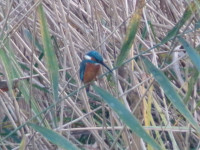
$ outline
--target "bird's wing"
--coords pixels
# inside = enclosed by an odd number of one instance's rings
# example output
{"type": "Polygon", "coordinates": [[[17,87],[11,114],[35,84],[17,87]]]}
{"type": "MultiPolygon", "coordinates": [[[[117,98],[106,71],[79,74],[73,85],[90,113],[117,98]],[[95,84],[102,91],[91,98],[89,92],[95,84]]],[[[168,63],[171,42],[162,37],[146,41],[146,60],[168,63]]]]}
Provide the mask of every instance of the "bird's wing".
{"type": "Polygon", "coordinates": [[[80,73],[79,71],[80,75],[80,78],[83,82],[84,76],[84,75],[86,64],[85,60],[83,60],[80,64],[80,73]]]}

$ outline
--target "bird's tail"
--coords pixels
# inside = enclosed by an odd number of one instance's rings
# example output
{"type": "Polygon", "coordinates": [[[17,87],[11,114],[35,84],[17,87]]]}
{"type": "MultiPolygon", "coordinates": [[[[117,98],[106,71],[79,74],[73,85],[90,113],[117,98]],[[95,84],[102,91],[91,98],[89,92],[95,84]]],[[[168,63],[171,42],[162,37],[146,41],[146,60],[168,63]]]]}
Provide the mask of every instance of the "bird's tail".
{"type": "Polygon", "coordinates": [[[86,85],[86,92],[89,92],[90,88],[90,84],[86,85]]]}

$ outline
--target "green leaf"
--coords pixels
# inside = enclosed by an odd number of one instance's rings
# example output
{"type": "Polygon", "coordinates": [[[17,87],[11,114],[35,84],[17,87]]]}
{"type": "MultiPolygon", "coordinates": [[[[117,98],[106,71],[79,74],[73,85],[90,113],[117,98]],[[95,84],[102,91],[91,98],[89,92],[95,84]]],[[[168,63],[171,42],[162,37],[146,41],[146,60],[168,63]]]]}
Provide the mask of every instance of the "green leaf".
{"type": "MultiPolygon", "coordinates": [[[[44,55],[44,51],[43,47],[36,38],[35,40],[35,43],[34,44],[38,49],[41,53],[39,56],[39,60],[41,60],[42,59],[44,55]]],[[[32,42],[33,41],[33,37],[30,31],[26,29],[24,29],[24,33],[27,38],[28,38],[29,42],[32,42]]],[[[38,64],[36,63],[33,65],[36,67],[38,67],[38,64]]]]}
{"type": "Polygon", "coordinates": [[[130,127],[130,129],[134,132],[146,142],[156,149],[160,150],[161,148],[147,133],[144,129],[140,124],[138,120],[132,115],[130,111],[126,109],[124,105],[120,102],[119,101],[118,99],[114,98],[111,94],[104,90],[94,85],[93,86],[93,87],[97,94],[98,93],[109,106],[118,114],[120,118],[126,125],[130,127]]]}
{"type": "Polygon", "coordinates": [[[64,137],[53,131],[44,127],[39,126],[35,124],[28,123],[28,125],[32,127],[33,129],[41,134],[47,139],[54,144],[55,144],[60,147],[66,150],[78,150],[80,149],[75,146],[75,145],[70,142],[64,137]]]}
{"type": "Polygon", "coordinates": [[[51,41],[50,33],[49,33],[47,21],[43,10],[42,4],[41,3],[38,7],[38,12],[40,27],[42,38],[43,45],[44,47],[45,59],[47,66],[49,74],[52,87],[53,91],[54,99],[57,100],[58,100],[58,82],[59,78],[58,69],[58,64],[56,56],[51,41]]]}
{"type": "Polygon", "coordinates": [[[194,86],[197,82],[199,75],[199,73],[197,69],[194,69],[192,72],[191,77],[188,83],[188,89],[185,97],[183,101],[184,101],[185,104],[187,104],[190,99],[191,95],[192,97],[193,91],[195,86],[194,86]]]}
{"type": "Polygon", "coordinates": [[[165,94],[178,111],[194,126],[199,133],[200,133],[200,129],[198,123],[196,122],[191,114],[184,104],[181,98],[177,93],[166,76],[165,76],[163,72],[156,68],[149,60],[144,57],[142,57],[145,64],[149,72],[153,75],[155,79],[159,84],[162,88],[164,90],[165,94]]]}
{"type": "MultiPolygon", "coordinates": [[[[32,42],[33,41],[33,37],[30,31],[26,29],[24,29],[24,33],[25,35],[29,40],[29,42],[32,42]]],[[[44,51],[44,50],[42,46],[42,44],[41,46],[39,42],[36,38],[35,41],[34,45],[35,43],[35,45],[42,54],[44,51]]]]}
{"type": "MultiPolygon", "coordinates": [[[[141,39],[144,40],[146,37],[148,32],[147,31],[147,26],[146,26],[142,29],[141,33],[142,35],[141,39]]],[[[141,50],[143,45],[142,44],[141,42],[138,47],[139,51],[141,50]]]]}
{"type": "Polygon", "coordinates": [[[196,50],[190,46],[188,42],[181,37],[178,37],[179,40],[188,54],[191,60],[196,67],[199,72],[200,72],[200,56],[196,50]]]}
{"type": "Polygon", "coordinates": [[[195,11],[196,13],[197,7],[195,3],[196,2],[191,2],[186,9],[182,17],[172,30],[169,31],[167,35],[161,42],[162,44],[165,43],[172,38],[177,35],[180,29],[192,15],[195,11]]]}
{"type": "Polygon", "coordinates": [[[26,136],[24,136],[21,141],[19,148],[19,150],[25,150],[26,148],[26,136]]]}
{"type": "Polygon", "coordinates": [[[9,40],[6,40],[5,42],[6,49],[1,49],[0,50],[0,58],[4,68],[6,74],[7,80],[7,84],[10,92],[12,91],[13,81],[13,80],[15,77],[13,70],[14,68],[12,66],[12,62],[11,64],[12,60],[11,62],[10,57],[8,54],[10,52],[6,52],[6,50],[7,49],[10,49],[9,44],[9,40]]]}
{"type": "Polygon", "coordinates": [[[124,42],[121,49],[120,53],[117,59],[116,65],[119,66],[121,65],[128,55],[130,49],[132,45],[136,34],[139,26],[140,21],[142,14],[142,10],[144,5],[142,3],[141,5],[138,9],[134,14],[131,19],[129,24],[128,27],[124,42]]]}
{"type": "Polygon", "coordinates": [[[198,20],[195,24],[195,30],[198,30],[200,27],[200,20],[198,20]]]}

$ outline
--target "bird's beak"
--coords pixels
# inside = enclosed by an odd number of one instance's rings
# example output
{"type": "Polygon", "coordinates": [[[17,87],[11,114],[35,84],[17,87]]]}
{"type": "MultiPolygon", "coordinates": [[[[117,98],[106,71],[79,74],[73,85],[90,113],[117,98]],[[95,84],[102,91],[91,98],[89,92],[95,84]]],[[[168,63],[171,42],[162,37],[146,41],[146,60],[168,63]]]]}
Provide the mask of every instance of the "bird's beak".
{"type": "Polygon", "coordinates": [[[110,71],[111,74],[112,72],[112,71],[104,62],[100,63],[110,71]]]}

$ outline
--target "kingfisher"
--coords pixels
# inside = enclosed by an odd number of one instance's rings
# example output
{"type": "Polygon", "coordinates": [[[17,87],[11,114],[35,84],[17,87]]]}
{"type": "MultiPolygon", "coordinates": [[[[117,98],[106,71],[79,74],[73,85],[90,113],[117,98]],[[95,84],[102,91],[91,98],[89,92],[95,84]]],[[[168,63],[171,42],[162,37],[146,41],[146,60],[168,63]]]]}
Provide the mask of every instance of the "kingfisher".
{"type": "Polygon", "coordinates": [[[84,84],[88,84],[87,88],[86,86],[86,91],[89,92],[89,85],[88,83],[96,79],[96,77],[98,74],[100,70],[100,65],[102,65],[107,68],[111,73],[112,71],[103,61],[103,56],[102,58],[101,54],[94,50],[92,50],[85,54],[84,59],[80,64],[80,78],[83,82],[84,84]]]}

